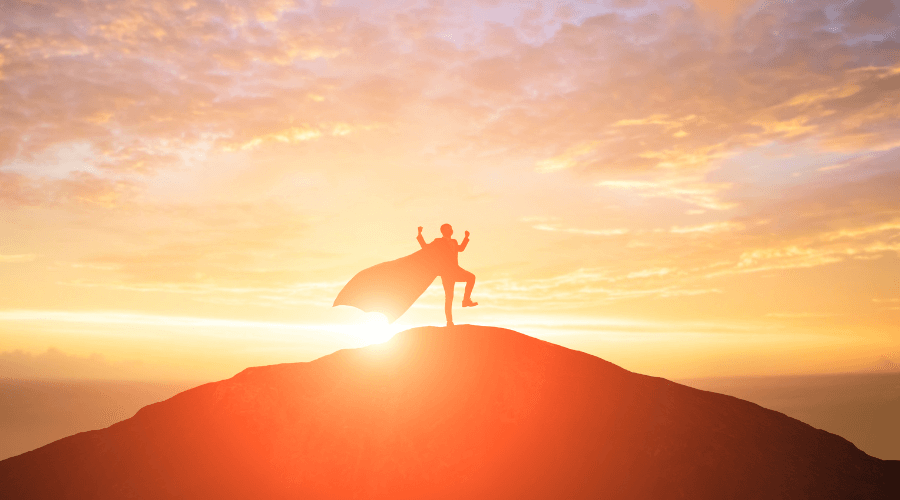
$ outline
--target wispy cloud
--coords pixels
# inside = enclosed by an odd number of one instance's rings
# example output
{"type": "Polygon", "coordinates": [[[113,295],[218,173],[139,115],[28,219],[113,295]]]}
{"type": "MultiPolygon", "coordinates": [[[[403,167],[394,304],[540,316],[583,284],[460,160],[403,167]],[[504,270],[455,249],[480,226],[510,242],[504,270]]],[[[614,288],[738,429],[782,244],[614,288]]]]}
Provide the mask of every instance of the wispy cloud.
{"type": "Polygon", "coordinates": [[[329,306],[345,282],[311,283],[292,284],[280,287],[240,287],[211,283],[130,283],[73,281],[59,283],[68,286],[93,288],[154,294],[174,294],[189,295],[196,301],[247,306],[251,305],[286,308],[302,305],[329,306]]]}
{"type": "Polygon", "coordinates": [[[560,232],[593,236],[616,236],[626,234],[630,231],[624,228],[608,229],[590,229],[570,228],[560,227],[555,225],[543,224],[537,224],[533,226],[533,228],[541,231],[560,232]]]}
{"type": "Polygon", "coordinates": [[[679,234],[694,233],[711,233],[735,230],[743,228],[743,225],[735,222],[719,222],[715,223],[710,223],[697,226],[679,227],[672,227],[670,230],[671,233],[679,234]]]}
{"type": "Polygon", "coordinates": [[[163,327],[208,327],[242,329],[258,329],[295,331],[299,332],[309,330],[342,332],[347,331],[349,325],[336,325],[268,322],[182,316],[171,316],[112,311],[95,311],[81,312],[59,311],[23,310],[0,311],[0,321],[22,322],[33,321],[97,324],[120,325],[139,325],[163,327]]]}
{"type": "Polygon", "coordinates": [[[827,318],[834,317],[835,314],[820,313],[800,312],[791,313],[787,312],[782,312],[778,313],[767,313],[766,317],[774,318],[793,319],[804,319],[823,318],[827,318]]]}
{"type": "Polygon", "coordinates": [[[20,254],[6,255],[0,254],[0,263],[16,263],[29,262],[33,261],[37,258],[37,254],[20,254]]]}
{"type": "Polygon", "coordinates": [[[888,244],[876,242],[863,245],[820,247],[816,246],[801,246],[795,245],[773,248],[760,249],[744,252],[739,257],[736,267],[731,269],[718,271],[710,274],[709,277],[735,273],[747,273],[774,270],[809,268],[827,265],[841,262],[851,259],[864,259],[884,253],[900,253],[900,243],[888,244]]]}
{"type": "Polygon", "coordinates": [[[828,241],[843,239],[858,239],[862,237],[873,235],[877,233],[892,232],[900,233],[900,220],[868,226],[838,230],[822,235],[821,239],[828,241]]]}
{"type": "Polygon", "coordinates": [[[110,379],[125,380],[148,377],[147,369],[139,362],[113,362],[96,353],[86,356],[68,354],[56,348],[50,348],[44,352],[35,354],[18,350],[14,351],[0,352],[0,378],[23,379],[110,379]]]}
{"type": "Polygon", "coordinates": [[[725,210],[735,207],[734,203],[721,201],[721,191],[727,189],[729,185],[714,185],[697,182],[671,181],[656,182],[652,181],[620,181],[602,181],[597,184],[598,187],[610,189],[632,191],[645,198],[666,198],[680,201],[712,210],[725,210]]]}

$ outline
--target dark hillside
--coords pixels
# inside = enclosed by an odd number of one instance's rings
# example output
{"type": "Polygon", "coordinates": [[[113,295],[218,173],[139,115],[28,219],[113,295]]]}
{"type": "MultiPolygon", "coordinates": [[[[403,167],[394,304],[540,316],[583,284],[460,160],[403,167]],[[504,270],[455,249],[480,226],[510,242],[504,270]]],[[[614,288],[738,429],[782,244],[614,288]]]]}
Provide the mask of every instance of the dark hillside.
{"type": "Polygon", "coordinates": [[[696,499],[745,498],[898,498],[888,481],[900,472],[900,463],[871,458],[842,438],[746,401],[630,372],[598,358],[503,329],[459,325],[452,328],[419,328],[400,333],[387,344],[338,352],[311,362],[250,368],[228,380],[206,384],[140,410],[134,417],[102,430],[78,434],[0,463],[0,497],[7,498],[490,498],[685,498],[696,499]]]}

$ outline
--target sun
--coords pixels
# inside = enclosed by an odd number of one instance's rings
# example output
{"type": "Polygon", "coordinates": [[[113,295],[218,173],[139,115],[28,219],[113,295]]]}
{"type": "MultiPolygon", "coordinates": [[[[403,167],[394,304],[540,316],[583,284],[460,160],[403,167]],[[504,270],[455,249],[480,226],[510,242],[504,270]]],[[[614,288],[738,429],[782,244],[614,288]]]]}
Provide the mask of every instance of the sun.
{"type": "Polygon", "coordinates": [[[375,312],[370,313],[364,313],[350,328],[350,333],[355,337],[364,345],[376,344],[385,342],[403,328],[396,325],[389,324],[387,319],[383,314],[375,312]]]}

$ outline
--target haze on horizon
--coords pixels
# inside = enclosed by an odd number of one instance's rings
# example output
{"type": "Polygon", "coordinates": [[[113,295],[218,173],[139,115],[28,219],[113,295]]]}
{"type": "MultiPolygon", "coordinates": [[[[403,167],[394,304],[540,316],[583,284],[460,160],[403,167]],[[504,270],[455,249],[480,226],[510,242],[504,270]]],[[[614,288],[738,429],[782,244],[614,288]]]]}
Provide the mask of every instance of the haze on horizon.
{"type": "Polygon", "coordinates": [[[3,0],[0,29],[0,377],[227,378],[247,366],[309,360],[339,349],[377,342],[409,326],[443,324],[442,289],[437,282],[410,311],[391,326],[353,309],[329,307],[338,290],[360,269],[416,251],[416,226],[424,226],[429,241],[445,221],[472,238],[459,263],[476,274],[475,309],[456,309],[456,322],[506,327],[599,356],[632,371],[667,377],[847,372],[900,361],[900,43],[900,7],[889,0],[750,2],[608,0],[595,2],[411,1],[146,1],[3,0]]]}

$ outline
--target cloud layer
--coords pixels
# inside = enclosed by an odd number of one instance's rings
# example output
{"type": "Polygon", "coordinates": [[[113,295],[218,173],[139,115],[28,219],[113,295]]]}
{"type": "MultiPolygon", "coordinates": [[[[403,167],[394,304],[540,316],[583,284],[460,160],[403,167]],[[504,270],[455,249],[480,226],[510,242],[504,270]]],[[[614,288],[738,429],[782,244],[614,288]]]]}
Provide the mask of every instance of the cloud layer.
{"type": "MultiPolygon", "coordinates": [[[[4,3],[0,37],[0,229],[11,236],[0,244],[6,307],[45,310],[120,310],[288,321],[303,315],[323,320],[335,289],[361,268],[416,250],[409,229],[449,222],[474,234],[462,264],[477,273],[484,306],[503,311],[540,306],[576,314],[735,319],[752,317],[818,329],[829,323],[896,345],[896,308],[885,306],[900,295],[889,276],[900,258],[900,162],[900,6],[889,0],[761,2],[603,2],[245,1],[30,0],[4,3]]],[[[421,305],[439,306],[438,290],[421,305]]]]}

